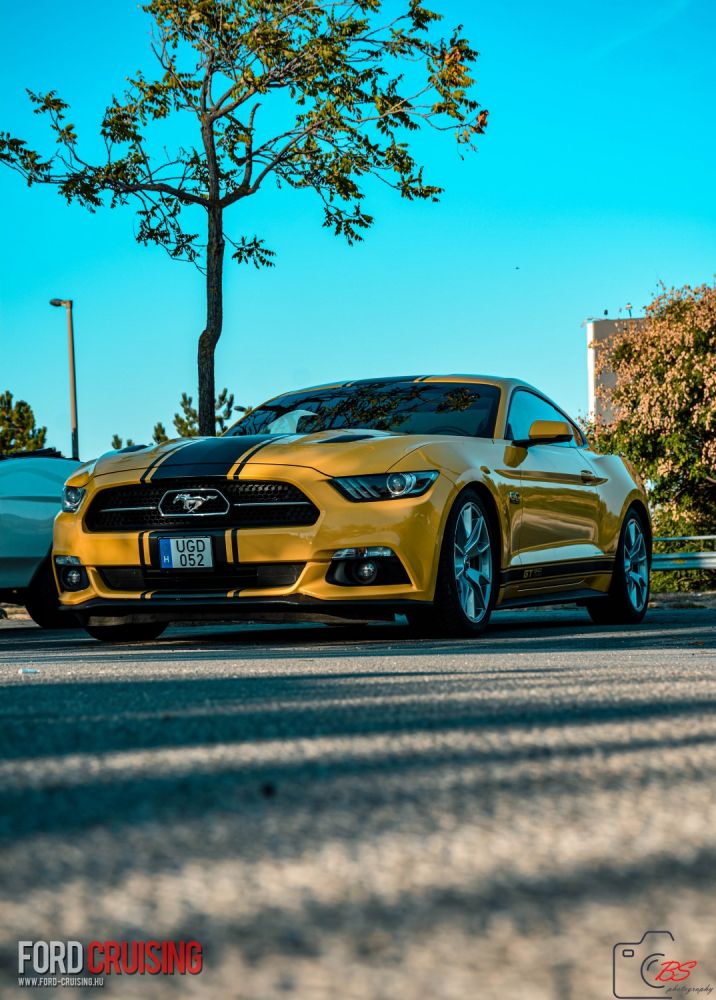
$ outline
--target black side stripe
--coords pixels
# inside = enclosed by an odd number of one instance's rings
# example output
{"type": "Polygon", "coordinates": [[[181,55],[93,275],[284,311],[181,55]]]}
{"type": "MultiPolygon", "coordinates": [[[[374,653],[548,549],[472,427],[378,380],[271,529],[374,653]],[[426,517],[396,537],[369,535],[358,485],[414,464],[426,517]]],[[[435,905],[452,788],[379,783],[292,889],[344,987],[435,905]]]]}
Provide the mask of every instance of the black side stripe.
{"type": "Polygon", "coordinates": [[[235,565],[239,563],[238,538],[238,529],[232,529],[231,534],[231,547],[232,561],[235,565]]]}
{"type": "Polygon", "coordinates": [[[501,572],[501,584],[506,584],[531,580],[540,580],[550,578],[580,575],[591,575],[610,572],[614,569],[614,560],[609,558],[596,558],[590,559],[569,561],[560,563],[538,564],[521,567],[515,567],[501,572]]]}

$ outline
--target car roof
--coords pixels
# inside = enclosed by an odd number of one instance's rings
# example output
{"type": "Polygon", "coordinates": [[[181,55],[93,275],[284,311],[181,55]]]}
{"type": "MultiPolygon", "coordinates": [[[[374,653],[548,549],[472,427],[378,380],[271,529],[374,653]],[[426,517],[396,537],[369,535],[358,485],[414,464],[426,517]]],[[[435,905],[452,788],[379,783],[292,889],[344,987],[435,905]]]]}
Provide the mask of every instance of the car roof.
{"type": "Polygon", "coordinates": [[[327,383],[290,391],[279,395],[286,395],[323,389],[355,387],[365,385],[378,385],[394,383],[426,382],[431,383],[470,383],[491,384],[503,389],[508,390],[517,386],[523,386],[539,392],[535,387],[519,379],[501,376],[474,374],[453,373],[451,374],[393,375],[327,383]]]}
{"type": "Polygon", "coordinates": [[[576,426],[575,421],[555,402],[544,392],[526,381],[513,377],[465,373],[452,374],[394,375],[320,384],[300,389],[284,391],[264,401],[256,409],[266,406],[283,397],[324,390],[375,385],[419,383],[467,383],[491,385],[501,390],[496,420],[496,431],[504,430],[507,417],[508,407],[515,389],[525,389],[535,393],[552,405],[572,424],[576,426]]]}

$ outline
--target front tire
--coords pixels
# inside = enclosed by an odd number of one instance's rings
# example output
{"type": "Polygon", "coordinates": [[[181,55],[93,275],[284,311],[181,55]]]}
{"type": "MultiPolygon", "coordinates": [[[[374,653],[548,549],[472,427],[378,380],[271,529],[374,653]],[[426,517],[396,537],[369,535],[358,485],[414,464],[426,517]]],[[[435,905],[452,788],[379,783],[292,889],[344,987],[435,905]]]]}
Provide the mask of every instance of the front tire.
{"type": "Polygon", "coordinates": [[[466,489],[457,499],[447,520],[441,552],[433,607],[410,617],[411,625],[430,634],[445,637],[477,637],[484,631],[488,624],[497,595],[497,579],[499,571],[497,531],[481,495],[473,489],[466,489]]]}
{"type": "Polygon", "coordinates": [[[168,622],[144,622],[140,623],[114,624],[110,625],[83,625],[85,631],[93,638],[105,643],[127,643],[152,641],[157,638],[166,630],[168,622]]]}
{"type": "Polygon", "coordinates": [[[636,508],[630,508],[624,520],[620,534],[611,586],[607,597],[586,602],[587,611],[596,624],[636,624],[642,621],[647,611],[650,588],[650,574],[651,554],[647,530],[643,516],[636,508]]]}

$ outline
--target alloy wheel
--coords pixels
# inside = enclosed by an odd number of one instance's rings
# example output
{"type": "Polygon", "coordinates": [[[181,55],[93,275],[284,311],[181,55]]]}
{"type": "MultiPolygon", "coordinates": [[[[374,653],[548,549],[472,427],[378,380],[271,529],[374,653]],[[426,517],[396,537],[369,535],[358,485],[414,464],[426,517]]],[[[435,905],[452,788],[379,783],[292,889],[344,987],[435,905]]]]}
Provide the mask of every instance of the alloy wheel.
{"type": "Polygon", "coordinates": [[[466,617],[473,623],[479,623],[485,616],[489,610],[492,588],[492,553],[488,526],[483,513],[473,501],[467,501],[461,509],[456,522],[454,545],[454,568],[460,605],[466,617]]]}
{"type": "Polygon", "coordinates": [[[627,592],[630,602],[636,611],[641,611],[647,601],[649,578],[649,567],[646,543],[641,525],[636,517],[632,517],[627,523],[625,530],[623,554],[624,564],[624,574],[627,592]]]}

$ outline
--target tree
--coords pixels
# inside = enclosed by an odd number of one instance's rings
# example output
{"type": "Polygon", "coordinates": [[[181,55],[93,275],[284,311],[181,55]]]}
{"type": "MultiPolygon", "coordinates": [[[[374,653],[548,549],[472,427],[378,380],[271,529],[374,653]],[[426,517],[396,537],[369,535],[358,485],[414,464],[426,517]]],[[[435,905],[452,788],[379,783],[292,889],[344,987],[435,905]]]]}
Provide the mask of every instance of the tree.
{"type": "Polygon", "coordinates": [[[107,199],[111,207],[134,202],[139,218],[137,241],[164,246],[173,257],[192,261],[206,273],[206,323],[198,343],[199,426],[202,434],[213,434],[214,354],[223,325],[223,267],[226,241],[233,249],[232,260],[271,267],[274,254],[258,236],[231,239],[224,230],[224,210],[257,193],[271,176],[278,186],[314,190],[323,206],[323,224],[353,244],[374,221],[363,207],[366,177],[378,178],[407,199],[437,199],[442,189],[426,182],[405,138],[424,126],[454,133],[462,149],[470,149],[487,124],[487,114],[470,95],[473,82],[469,70],[478,55],[458,27],[448,38],[432,37],[440,15],[415,0],[400,0],[398,13],[380,18],[384,0],[148,0],[143,9],[153,18],[153,51],[161,70],[153,80],[137,72],[122,98],[112,97],[99,129],[107,154],[97,163],[81,156],[75,127],[67,119],[69,105],[53,90],[43,94],[28,92],[36,113],[47,116],[56,140],[57,150],[47,158],[10,133],[0,133],[0,159],[31,183],[53,184],[65,198],[94,211],[107,199]],[[187,125],[186,142],[171,153],[150,137],[171,114],[187,125]],[[201,223],[194,218],[197,210],[205,214],[201,223]]]}
{"type": "Polygon", "coordinates": [[[716,532],[716,284],[663,290],[646,309],[646,321],[643,326],[625,320],[617,335],[597,346],[595,362],[597,374],[609,368],[616,374],[615,387],[602,386],[600,396],[614,416],[609,423],[598,423],[592,428],[593,439],[600,450],[620,452],[632,460],[647,479],[658,535],[709,534],[716,532]]]}
{"type": "Polygon", "coordinates": [[[34,414],[30,405],[23,400],[13,401],[12,392],[6,391],[0,395],[0,455],[5,455],[23,451],[35,451],[45,446],[47,432],[45,427],[37,427],[34,414]]]}
{"type": "MultiPolygon", "coordinates": [[[[199,414],[193,404],[193,398],[182,392],[180,403],[181,413],[175,414],[173,421],[177,434],[181,437],[194,437],[200,434],[199,414]]],[[[225,387],[215,400],[214,409],[214,428],[212,433],[223,433],[232,421],[234,413],[246,412],[246,407],[235,405],[235,398],[233,393],[229,394],[225,387]]],[[[162,424],[158,423],[155,427],[154,437],[157,441],[157,434],[166,433],[162,424]]]]}
{"type": "MultiPolygon", "coordinates": [[[[186,393],[182,393],[180,404],[181,413],[175,413],[173,423],[178,437],[194,437],[199,436],[198,412],[193,405],[193,398],[186,393]]],[[[230,424],[235,413],[248,412],[249,408],[234,404],[235,396],[224,387],[215,401],[214,432],[223,433],[230,424]]],[[[164,424],[160,421],[155,424],[152,436],[153,442],[159,444],[166,442],[169,438],[164,424]]],[[[112,438],[112,448],[117,450],[123,447],[123,439],[115,433],[112,438]]],[[[129,438],[126,443],[127,448],[135,443],[129,438]]]]}
{"type": "Polygon", "coordinates": [[[119,450],[125,447],[133,447],[135,443],[132,438],[128,438],[125,443],[123,439],[119,435],[115,433],[112,437],[111,442],[111,448],[114,450],[119,450]]]}

